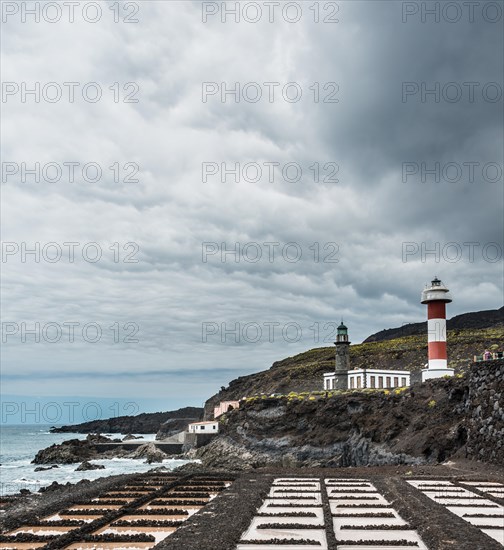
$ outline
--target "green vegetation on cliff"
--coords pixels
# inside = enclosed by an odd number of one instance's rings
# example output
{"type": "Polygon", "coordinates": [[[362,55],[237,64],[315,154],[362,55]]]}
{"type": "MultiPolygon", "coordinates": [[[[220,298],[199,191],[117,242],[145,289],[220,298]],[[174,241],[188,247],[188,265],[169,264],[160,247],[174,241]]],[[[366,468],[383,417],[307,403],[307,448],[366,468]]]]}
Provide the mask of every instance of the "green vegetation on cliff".
{"type": "Polygon", "coordinates": [[[210,444],[199,449],[195,455],[207,466],[233,469],[267,467],[337,467],[400,464],[415,464],[441,462],[449,458],[470,458],[502,465],[504,458],[504,409],[501,398],[504,388],[504,359],[474,363],[464,374],[434,379],[406,388],[378,390],[364,389],[278,396],[273,397],[265,395],[246,399],[241,406],[219,417],[220,426],[219,434],[210,444]]]}
{"type": "MultiPolygon", "coordinates": [[[[247,376],[240,377],[230,382],[229,386],[207,401],[206,409],[207,414],[218,401],[229,399],[239,399],[256,395],[277,393],[286,394],[293,392],[308,392],[322,389],[323,373],[334,371],[334,347],[325,347],[310,350],[274,363],[270,369],[247,376]]],[[[351,368],[382,368],[398,370],[410,370],[414,373],[419,373],[427,361],[427,339],[425,334],[421,334],[359,344],[350,346],[351,368]]],[[[504,325],[499,324],[493,327],[449,330],[447,335],[449,367],[454,368],[457,373],[463,372],[472,364],[474,355],[481,354],[485,349],[502,350],[504,342],[504,325]]]]}

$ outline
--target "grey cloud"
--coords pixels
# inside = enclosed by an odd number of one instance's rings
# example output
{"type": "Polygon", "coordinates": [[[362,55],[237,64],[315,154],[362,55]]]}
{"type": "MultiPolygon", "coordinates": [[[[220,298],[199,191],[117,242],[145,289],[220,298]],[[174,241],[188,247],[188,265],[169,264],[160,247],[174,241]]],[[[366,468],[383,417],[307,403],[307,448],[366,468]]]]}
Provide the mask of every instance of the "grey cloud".
{"type": "Polygon", "coordinates": [[[486,262],[480,251],[485,242],[503,243],[503,182],[402,182],[402,162],[503,162],[502,102],[401,102],[401,86],[404,81],[502,82],[502,26],[485,23],[402,23],[400,2],[342,2],[337,25],[316,25],[305,19],[298,24],[201,23],[199,2],[142,2],[141,23],[127,27],[105,20],[94,26],[79,24],[58,26],[9,24],[4,35],[4,80],[101,82],[105,91],[112,82],[139,82],[141,92],[138,104],[96,103],[4,104],[6,139],[3,159],[21,162],[97,161],[106,171],[100,183],[3,183],[3,240],[18,242],[100,242],[105,252],[112,242],[139,244],[138,264],[115,262],[109,251],[100,262],[21,263],[17,257],[4,263],[4,321],[95,321],[105,326],[134,320],[142,328],[140,341],[135,347],[118,344],[35,345],[12,340],[5,346],[3,368],[8,392],[38,392],[26,377],[46,374],[61,393],[90,395],[94,376],[101,377],[103,394],[180,397],[180,393],[198,402],[233,377],[268,367],[275,360],[327,343],[313,341],[308,326],[346,319],[354,343],[380,329],[424,319],[418,292],[435,273],[451,287],[455,298],[450,315],[502,305],[502,262],[486,262]],[[202,82],[300,81],[306,94],[300,103],[223,103],[218,99],[200,101],[202,82]],[[201,162],[297,162],[305,168],[302,180],[293,184],[278,179],[273,183],[201,181],[201,162]],[[300,342],[221,342],[219,336],[201,342],[201,323],[270,322],[298,322],[305,332],[300,342]],[[202,263],[201,243],[272,242],[297,242],[304,252],[301,261],[221,262],[216,256],[202,263]],[[403,243],[463,243],[473,241],[481,244],[473,262],[465,254],[459,262],[413,256],[403,261],[403,243]],[[313,82],[339,82],[339,104],[312,103],[308,88],[313,82]],[[115,183],[108,167],[114,162],[138,162],[140,183],[115,183]],[[339,163],[338,183],[315,183],[307,167],[317,161],[339,163]],[[313,262],[310,249],[314,243],[339,243],[338,263],[313,262]]]}

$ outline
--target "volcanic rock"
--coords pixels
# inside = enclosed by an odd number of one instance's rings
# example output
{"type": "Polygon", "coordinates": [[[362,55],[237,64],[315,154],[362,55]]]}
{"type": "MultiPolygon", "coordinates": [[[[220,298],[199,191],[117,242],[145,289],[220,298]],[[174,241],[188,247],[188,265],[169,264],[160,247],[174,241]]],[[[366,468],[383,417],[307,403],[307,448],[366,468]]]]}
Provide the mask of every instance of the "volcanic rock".
{"type": "Polygon", "coordinates": [[[141,433],[146,434],[157,433],[163,423],[170,419],[187,418],[193,418],[200,419],[203,412],[202,408],[194,407],[185,407],[174,411],[151,413],[142,413],[135,416],[119,416],[102,420],[95,420],[75,425],[70,425],[59,427],[51,427],[50,431],[53,433],[94,433],[98,432],[105,433],[117,433],[122,434],[141,433]]]}
{"type": "Polygon", "coordinates": [[[105,466],[97,464],[93,464],[88,461],[84,461],[77,467],[75,471],[85,471],[94,470],[105,469],[105,466]]]}
{"type": "Polygon", "coordinates": [[[161,462],[168,457],[164,452],[157,448],[154,442],[149,442],[139,447],[128,455],[128,458],[146,458],[147,463],[157,462],[161,462]]]}
{"type": "Polygon", "coordinates": [[[120,440],[113,440],[99,434],[89,434],[85,440],[74,439],[66,441],[60,444],[54,444],[49,447],[38,452],[32,463],[39,464],[65,464],[80,463],[98,457],[95,445],[102,443],[120,442],[120,440]]]}
{"type": "Polygon", "coordinates": [[[91,442],[87,440],[72,439],[59,444],[54,444],[47,448],[39,451],[36,455],[32,463],[37,464],[66,464],[79,463],[94,458],[95,454],[95,449],[91,442]]]}
{"type": "Polygon", "coordinates": [[[52,465],[48,467],[39,466],[34,469],[34,472],[45,471],[57,468],[59,468],[59,466],[57,465],[52,465]]]}

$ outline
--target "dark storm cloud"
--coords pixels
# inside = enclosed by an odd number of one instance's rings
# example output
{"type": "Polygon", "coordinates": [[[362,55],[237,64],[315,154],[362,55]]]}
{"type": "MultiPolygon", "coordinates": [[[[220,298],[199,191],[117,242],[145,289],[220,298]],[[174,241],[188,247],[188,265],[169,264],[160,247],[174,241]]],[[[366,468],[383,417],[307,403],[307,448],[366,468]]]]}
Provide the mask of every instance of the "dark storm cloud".
{"type": "Polygon", "coordinates": [[[9,103],[4,124],[10,135],[3,158],[18,162],[95,161],[105,168],[98,183],[85,182],[79,174],[74,184],[10,180],[3,188],[5,242],[98,242],[104,257],[95,264],[78,256],[75,262],[21,262],[18,255],[4,264],[4,318],[10,322],[98,322],[108,334],[108,341],[47,344],[23,343],[18,333],[6,345],[4,368],[10,393],[32,392],[25,377],[49,376],[57,394],[76,394],[76,382],[85,396],[99,377],[101,395],[186,395],[196,403],[233,377],[268,367],[276,359],[328,343],[314,340],[311,326],[346,319],[354,343],[380,329],[424,319],[418,292],[435,273],[444,279],[455,295],[450,314],[502,305],[502,261],[493,261],[485,244],[503,241],[503,181],[484,181],[479,170],[472,184],[465,174],[459,181],[421,182],[417,174],[404,179],[404,163],[503,164],[502,102],[485,101],[480,92],[487,81],[502,84],[503,27],[483,20],[433,23],[413,16],[403,23],[401,2],[341,2],[338,24],[315,24],[305,17],[298,23],[221,23],[217,17],[203,25],[200,2],[142,2],[139,25],[79,24],[49,26],[10,23],[4,38],[4,81],[100,81],[105,91],[112,82],[137,82],[141,91],[139,103],[9,103]],[[202,83],[297,82],[303,88],[303,101],[222,102],[218,96],[202,100],[202,83]],[[220,175],[202,181],[202,163],[297,163],[304,168],[300,181],[287,182],[277,170],[274,182],[221,181],[220,175]],[[221,339],[221,326],[298,322],[304,336],[294,343],[278,336],[274,342],[221,339]],[[434,84],[477,82],[475,101],[420,101],[420,93],[402,98],[403,82],[434,84]],[[140,327],[138,344],[110,343],[110,325],[132,321],[140,327]],[[114,162],[139,164],[139,183],[116,182],[108,167],[114,162]],[[314,82],[339,84],[338,103],[314,103],[311,88],[314,82]],[[315,163],[338,163],[337,181],[315,182],[309,167],[315,163]],[[109,247],[133,242],[138,245],[137,264],[116,261],[109,247]],[[259,262],[220,253],[235,246],[258,246],[262,254],[259,262]],[[296,243],[303,255],[293,262],[281,252],[286,244],[296,243]],[[220,332],[202,342],[202,323],[216,323],[220,332]],[[325,243],[337,243],[336,262],[327,261],[325,243]],[[219,250],[203,260],[203,243],[215,243],[219,250]],[[267,243],[279,243],[274,261],[269,261],[267,243]],[[445,244],[459,245],[462,257],[452,262],[454,250],[445,244]],[[419,249],[417,254],[404,255],[404,242],[419,249]],[[439,256],[421,254],[438,246],[439,256]],[[467,242],[477,243],[470,258],[467,242]],[[320,254],[316,262],[313,249],[317,242],[320,254]]]}

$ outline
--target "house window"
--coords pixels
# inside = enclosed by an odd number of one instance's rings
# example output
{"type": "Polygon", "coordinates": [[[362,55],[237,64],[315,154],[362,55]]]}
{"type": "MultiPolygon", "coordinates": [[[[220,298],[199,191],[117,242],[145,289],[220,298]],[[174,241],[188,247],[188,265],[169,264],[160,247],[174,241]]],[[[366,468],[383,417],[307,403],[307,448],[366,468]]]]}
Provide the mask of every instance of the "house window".
{"type": "Polygon", "coordinates": [[[362,382],[361,383],[361,378],[359,375],[357,378],[357,388],[361,388],[362,382]]]}
{"type": "Polygon", "coordinates": [[[391,377],[387,376],[386,379],[386,387],[389,388],[391,387],[391,377]]]}
{"type": "Polygon", "coordinates": [[[378,387],[380,388],[383,388],[383,378],[384,377],[380,376],[378,378],[378,385],[379,383],[378,387]]]}
{"type": "Polygon", "coordinates": [[[350,379],[350,388],[353,389],[354,387],[354,379],[352,376],[350,379]]]}
{"type": "Polygon", "coordinates": [[[203,430],[206,428],[203,426],[201,426],[200,429],[203,430]]]}
{"type": "Polygon", "coordinates": [[[406,377],[401,377],[401,386],[403,386],[403,387],[407,386],[407,381],[406,377]]]}
{"type": "Polygon", "coordinates": [[[399,377],[394,377],[394,387],[398,387],[399,385],[399,377]]]}
{"type": "Polygon", "coordinates": [[[370,379],[370,386],[371,388],[375,388],[376,387],[375,376],[371,376],[370,379]]]}

